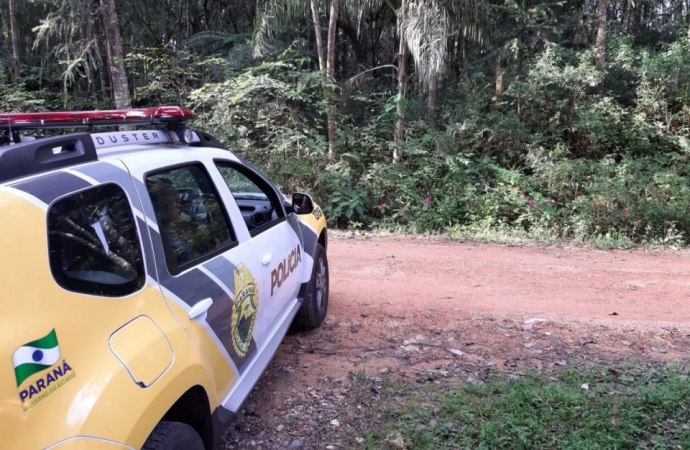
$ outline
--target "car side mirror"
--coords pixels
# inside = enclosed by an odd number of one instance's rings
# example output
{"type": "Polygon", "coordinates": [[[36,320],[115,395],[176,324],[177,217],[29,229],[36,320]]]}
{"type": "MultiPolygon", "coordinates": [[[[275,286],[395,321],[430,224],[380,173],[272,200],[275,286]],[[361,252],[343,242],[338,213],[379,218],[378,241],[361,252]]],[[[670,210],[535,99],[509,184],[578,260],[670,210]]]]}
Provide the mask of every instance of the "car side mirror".
{"type": "Polygon", "coordinates": [[[314,211],[314,204],[313,200],[310,195],[302,193],[294,193],[292,196],[292,206],[294,213],[300,215],[309,214],[314,211]]]}

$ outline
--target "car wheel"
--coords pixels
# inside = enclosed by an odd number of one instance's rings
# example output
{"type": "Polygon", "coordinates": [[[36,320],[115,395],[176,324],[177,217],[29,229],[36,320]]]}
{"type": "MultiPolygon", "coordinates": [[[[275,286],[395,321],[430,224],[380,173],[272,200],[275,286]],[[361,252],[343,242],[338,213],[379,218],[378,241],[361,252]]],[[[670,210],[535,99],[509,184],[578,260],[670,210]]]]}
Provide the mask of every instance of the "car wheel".
{"type": "Polygon", "coordinates": [[[161,421],[153,430],[141,450],[204,450],[205,448],[203,441],[196,431],[190,426],[184,423],[168,421],[161,421]]]}
{"type": "Polygon", "coordinates": [[[328,263],[325,250],[321,244],[316,244],[316,249],[314,257],[314,264],[310,281],[307,284],[304,294],[303,303],[296,317],[294,322],[297,328],[304,329],[313,329],[319,327],[326,318],[328,306],[329,288],[329,276],[328,263]]]}

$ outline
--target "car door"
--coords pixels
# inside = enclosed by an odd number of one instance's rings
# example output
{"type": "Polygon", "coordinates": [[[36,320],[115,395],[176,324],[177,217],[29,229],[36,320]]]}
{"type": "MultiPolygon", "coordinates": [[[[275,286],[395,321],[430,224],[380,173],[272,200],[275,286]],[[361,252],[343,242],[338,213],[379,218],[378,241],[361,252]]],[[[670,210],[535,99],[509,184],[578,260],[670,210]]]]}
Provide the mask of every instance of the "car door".
{"type": "Polygon", "coordinates": [[[250,370],[257,355],[257,346],[255,337],[260,305],[260,288],[263,284],[263,269],[249,243],[249,235],[240,218],[230,216],[205,163],[200,160],[190,160],[187,152],[186,159],[176,157],[174,166],[162,168],[150,160],[131,169],[143,204],[156,257],[157,281],[173,312],[197,344],[214,374],[218,395],[226,401],[243,383],[243,379],[250,370]]]}
{"type": "Polygon", "coordinates": [[[296,308],[304,269],[307,262],[303,260],[303,253],[300,229],[296,222],[289,220],[284,207],[284,201],[272,186],[259,174],[243,164],[229,160],[214,159],[215,163],[241,213],[244,222],[251,236],[250,245],[265,270],[263,291],[266,295],[266,307],[261,312],[260,322],[267,335],[275,328],[280,326],[286,312],[296,308]]]}

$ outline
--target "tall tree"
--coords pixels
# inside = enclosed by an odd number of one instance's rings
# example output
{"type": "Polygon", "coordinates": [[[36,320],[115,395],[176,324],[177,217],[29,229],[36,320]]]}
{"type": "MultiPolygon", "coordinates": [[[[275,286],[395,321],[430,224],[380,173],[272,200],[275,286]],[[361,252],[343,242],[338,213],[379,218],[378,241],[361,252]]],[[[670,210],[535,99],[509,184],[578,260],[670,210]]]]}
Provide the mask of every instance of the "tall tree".
{"type": "Polygon", "coordinates": [[[124,57],[122,43],[114,0],[100,0],[101,6],[101,10],[104,26],[109,67],[110,69],[112,93],[116,108],[122,108],[131,107],[131,97],[129,91],[127,76],[124,64],[124,57]]]}
{"type": "Polygon", "coordinates": [[[275,32],[291,23],[293,18],[300,15],[304,16],[305,8],[310,8],[315,35],[321,76],[328,105],[327,118],[328,152],[330,158],[334,153],[337,130],[337,107],[335,100],[337,93],[335,89],[336,83],[334,78],[335,70],[335,59],[337,28],[337,24],[339,13],[339,0],[330,0],[330,8],[327,45],[325,54],[323,48],[323,39],[320,12],[318,0],[310,0],[309,4],[288,0],[268,0],[264,5],[261,14],[257,15],[257,24],[254,39],[254,54],[260,57],[272,39],[275,32]]]}
{"type": "Polygon", "coordinates": [[[606,32],[607,10],[607,0],[598,0],[598,7],[597,14],[598,18],[597,39],[596,69],[600,72],[604,70],[606,55],[606,32]]]}
{"type": "Polygon", "coordinates": [[[16,9],[15,0],[9,0],[10,33],[12,50],[12,73],[14,82],[18,82],[21,76],[21,72],[19,54],[19,32],[16,20],[16,9]]]}
{"type": "MultiPolygon", "coordinates": [[[[399,36],[398,67],[398,95],[396,105],[397,120],[395,125],[394,134],[394,138],[395,146],[393,154],[393,161],[397,163],[402,160],[404,149],[404,133],[405,117],[404,101],[406,97],[407,81],[407,52],[408,48],[405,39],[405,34],[400,31],[399,36]]],[[[404,21],[404,15],[408,5],[408,0],[403,0],[398,13],[398,21],[404,21]]]]}
{"type": "Polygon", "coordinates": [[[326,54],[323,42],[323,35],[321,31],[319,7],[318,0],[310,0],[310,3],[312,15],[312,23],[314,24],[315,32],[315,38],[316,42],[319,65],[322,77],[326,77],[326,54]]]}
{"type": "Polygon", "coordinates": [[[446,10],[434,0],[414,0],[409,3],[401,5],[401,8],[406,8],[398,19],[401,39],[408,47],[415,63],[416,74],[424,90],[428,92],[427,121],[433,126],[436,107],[437,83],[445,68],[447,56],[449,23],[446,10]]]}
{"type": "MultiPolygon", "coordinates": [[[[487,3],[482,0],[473,0],[451,1],[448,6],[452,13],[453,25],[449,19],[448,8],[436,0],[403,0],[397,14],[397,22],[400,44],[398,72],[398,91],[399,99],[404,99],[406,87],[406,53],[408,49],[415,63],[415,74],[424,91],[428,92],[427,103],[427,120],[430,126],[434,126],[438,83],[445,70],[448,53],[449,36],[451,31],[463,34],[464,38],[478,41],[482,40],[488,13],[487,3]]],[[[394,133],[394,139],[396,143],[393,160],[397,162],[401,160],[403,151],[405,115],[400,100],[397,107],[398,119],[394,133]]]]}
{"type": "MultiPolygon", "coordinates": [[[[330,10],[328,33],[327,58],[327,77],[330,86],[336,86],[335,81],[335,58],[336,48],[337,26],[339,11],[339,0],[332,0],[330,10]]],[[[329,157],[333,157],[337,131],[337,111],[336,98],[337,92],[333,89],[329,92],[328,105],[328,114],[327,121],[329,149],[329,157]]]]}

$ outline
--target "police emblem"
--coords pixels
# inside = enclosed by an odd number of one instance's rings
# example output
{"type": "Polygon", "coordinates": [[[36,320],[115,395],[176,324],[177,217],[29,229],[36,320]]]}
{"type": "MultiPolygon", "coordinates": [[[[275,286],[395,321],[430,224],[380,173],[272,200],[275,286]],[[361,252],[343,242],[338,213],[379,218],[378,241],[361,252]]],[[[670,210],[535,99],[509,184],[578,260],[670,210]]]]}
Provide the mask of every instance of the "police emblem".
{"type": "Polygon", "coordinates": [[[249,270],[244,264],[240,264],[234,271],[234,303],[232,309],[231,325],[232,341],[234,350],[240,357],[244,357],[249,349],[257,315],[258,299],[258,295],[257,286],[249,270]]]}

